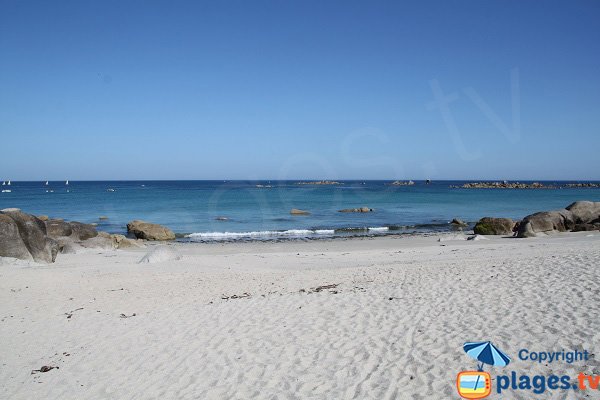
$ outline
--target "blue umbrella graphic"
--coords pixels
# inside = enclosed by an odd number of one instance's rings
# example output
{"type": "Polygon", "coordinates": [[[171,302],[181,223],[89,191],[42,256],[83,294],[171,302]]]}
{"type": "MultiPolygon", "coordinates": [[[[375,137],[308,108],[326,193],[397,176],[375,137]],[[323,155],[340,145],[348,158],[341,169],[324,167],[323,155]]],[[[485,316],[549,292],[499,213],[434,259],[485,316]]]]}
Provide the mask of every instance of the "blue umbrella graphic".
{"type": "MultiPolygon", "coordinates": [[[[464,344],[463,349],[470,356],[482,364],[478,364],[478,371],[483,371],[484,364],[488,364],[494,366],[507,366],[510,362],[510,358],[491,343],[491,342],[488,341],[484,342],[468,342],[464,344]]],[[[476,389],[480,377],[478,375],[475,385],[476,389]]]]}

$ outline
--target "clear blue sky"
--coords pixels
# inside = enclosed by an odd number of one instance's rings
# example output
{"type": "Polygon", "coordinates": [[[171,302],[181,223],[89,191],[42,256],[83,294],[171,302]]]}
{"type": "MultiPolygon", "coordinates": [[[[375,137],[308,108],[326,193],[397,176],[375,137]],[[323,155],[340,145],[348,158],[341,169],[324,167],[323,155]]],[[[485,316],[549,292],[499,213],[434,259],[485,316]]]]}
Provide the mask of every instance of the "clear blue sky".
{"type": "Polygon", "coordinates": [[[388,1],[46,1],[1,0],[0,5],[0,179],[26,180],[145,179],[359,178],[364,179],[600,179],[600,1],[388,1]],[[452,100],[444,105],[436,101],[435,93],[452,100]]]}

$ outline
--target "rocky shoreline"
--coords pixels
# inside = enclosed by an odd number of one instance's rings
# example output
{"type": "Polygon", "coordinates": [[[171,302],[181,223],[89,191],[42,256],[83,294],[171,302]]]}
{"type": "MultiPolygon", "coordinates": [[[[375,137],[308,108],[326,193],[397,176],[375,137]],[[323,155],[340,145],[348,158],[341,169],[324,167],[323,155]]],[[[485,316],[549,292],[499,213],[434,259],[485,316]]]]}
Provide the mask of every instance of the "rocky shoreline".
{"type": "MultiPolygon", "coordinates": [[[[86,224],[78,222],[27,214],[16,208],[0,210],[0,257],[9,257],[25,260],[46,263],[54,262],[58,254],[73,254],[89,249],[100,249],[104,250],[145,247],[145,241],[167,241],[174,240],[178,237],[170,229],[160,225],[138,220],[131,221],[127,225],[128,236],[97,231],[95,224],[86,224]]],[[[561,210],[543,211],[526,216],[520,222],[507,218],[482,217],[475,225],[472,231],[477,235],[510,235],[522,238],[541,236],[558,232],[600,230],[600,202],[578,201],[561,210]]],[[[368,207],[337,210],[342,213],[367,213],[375,211],[368,207]]],[[[458,219],[454,219],[449,225],[455,229],[462,230],[470,225],[458,219]]],[[[309,215],[309,211],[292,208],[290,215],[309,215]]],[[[365,230],[368,228],[347,228],[365,230]]]]}
{"type": "Polygon", "coordinates": [[[546,235],[558,232],[568,232],[589,231],[600,230],[600,202],[582,201],[577,201],[563,209],[538,212],[531,214],[516,222],[509,218],[501,218],[485,217],[479,220],[474,228],[474,234],[491,235],[513,235],[519,238],[526,238],[546,235]]]}
{"type": "Polygon", "coordinates": [[[74,254],[87,249],[120,249],[136,247],[141,248],[145,247],[144,241],[158,241],[175,240],[175,234],[169,229],[160,225],[137,220],[127,223],[128,236],[98,231],[95,225],[78,222],[27,214],[16,208],[0,209],[0,257],[9,257],[22,260],[53,264],[58,254],[74,254]]]}

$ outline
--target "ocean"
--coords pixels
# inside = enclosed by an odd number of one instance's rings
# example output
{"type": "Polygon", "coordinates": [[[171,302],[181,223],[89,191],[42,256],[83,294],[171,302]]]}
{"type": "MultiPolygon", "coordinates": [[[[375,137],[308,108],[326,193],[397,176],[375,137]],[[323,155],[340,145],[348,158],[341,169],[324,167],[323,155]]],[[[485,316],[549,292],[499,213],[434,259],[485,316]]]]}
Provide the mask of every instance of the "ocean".
{"type": "MultiPolygon", "coordinates": [[[[389,181],[341,181],[342,185],[300,185],[295,181],[71,181],[68,186],[63,182],[13,182],[10,186],[1,186],[12,191],[0,193],[0,208],[17,207],[28,213],[98,224],[98,229],[113,233],[125,233],[128,220],[140,219],[168,226],[184,241],[257,240],[310,238],[325,238],[354,235],[379,235],[447,231],[453,229],[448,222],[457,217],[472,224],[484,216],[520,218],[537,211],[562,208],[577,200],[600,201],[600,188],[525,189],[464,189],[450,187],[462,185],[466,181],[417,181],[411,186],[392,186],[389,181]],[[363,207],[375,209],[369,213],[339,213],[339,209],[363,207]],[[292,208],[309,211],[311,215],[301,216],[289,215],[292,208]],[[100,216],[109,217],[100,221],[100,216]]],[[[567,182],[543,182],[543,184],[560,186],[567,182]]]]}

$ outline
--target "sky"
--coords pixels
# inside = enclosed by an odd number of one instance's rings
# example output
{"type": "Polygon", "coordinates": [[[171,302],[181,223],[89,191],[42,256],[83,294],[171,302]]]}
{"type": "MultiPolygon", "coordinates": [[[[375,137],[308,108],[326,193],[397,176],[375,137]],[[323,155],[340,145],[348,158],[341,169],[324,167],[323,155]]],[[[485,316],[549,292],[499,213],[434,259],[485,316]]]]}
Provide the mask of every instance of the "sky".
{"type": "Polygon", "coordinates": [[[600,1],[348,1],[225,1],[34,1],[0,0],[0,180],[214,179],[600,179],[600,1]]]}

